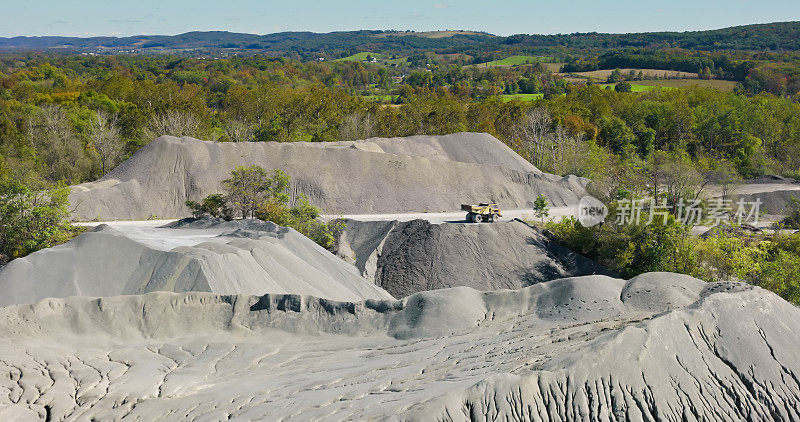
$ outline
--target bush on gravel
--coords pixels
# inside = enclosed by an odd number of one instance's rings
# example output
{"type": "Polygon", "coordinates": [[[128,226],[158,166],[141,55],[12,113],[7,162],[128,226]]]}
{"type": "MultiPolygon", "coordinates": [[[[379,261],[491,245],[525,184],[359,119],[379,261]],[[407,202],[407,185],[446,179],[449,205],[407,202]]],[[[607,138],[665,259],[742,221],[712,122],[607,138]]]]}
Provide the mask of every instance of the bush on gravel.
{"type": "Polygon", "coordinates": [[[320,209],[311,205],[305,195],[300,195],[293,206],[289,206],[290,196],[287,192],[291,178],[279,169],[274,169],[271,173],[259,166],[254,165],[249,167],[238,167],[231,172],[231,177],[222,182],[224,193],[209,195],[200,202],[190,201],[185,202],[195,217],[210,216],[229,220],[237,216],[244,218],[256,218],[266,221],[271,221],[279,225],[293,228],[325,248],[331,248],[334,243],[334,233],[342,223],[338,222],[325,223],[319,220],[320,209]]]}

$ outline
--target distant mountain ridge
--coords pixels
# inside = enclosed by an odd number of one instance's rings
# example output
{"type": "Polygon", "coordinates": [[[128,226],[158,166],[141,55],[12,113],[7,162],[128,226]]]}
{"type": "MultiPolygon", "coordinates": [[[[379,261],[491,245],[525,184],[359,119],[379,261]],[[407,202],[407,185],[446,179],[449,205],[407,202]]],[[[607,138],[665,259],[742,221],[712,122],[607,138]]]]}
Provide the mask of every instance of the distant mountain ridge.
{"type": "Polygon", "coordinates": [[[260,53],[307,57],[353,50],[368,51],[395,51],[403,53],[425,50],[432,50],[443,53],[467,53],[471,51],[493,49],[515,49],[519,50],[554,47],[578,48],[582,49],[640,47],[650,48],[671,47],[699,50],[744,50],[789,51],[800,50],[800,21],[748,25],[702,31],[630,33],[626,34],[582,33],[547,35],[513,35],[506,37],[471,31],[445,31],[423,32],[369,30],[323,33],[303,32],[286,32],[262,35],[235,33],[223,31],[190,32],[177,35],[141,35],[125,37],[93,37],[89,38],[50,36],[0,38],[0,51],[53,50],[108,53],[119,52],[155,53],[164,52],[211,52],[222,51],[260,53]]]}

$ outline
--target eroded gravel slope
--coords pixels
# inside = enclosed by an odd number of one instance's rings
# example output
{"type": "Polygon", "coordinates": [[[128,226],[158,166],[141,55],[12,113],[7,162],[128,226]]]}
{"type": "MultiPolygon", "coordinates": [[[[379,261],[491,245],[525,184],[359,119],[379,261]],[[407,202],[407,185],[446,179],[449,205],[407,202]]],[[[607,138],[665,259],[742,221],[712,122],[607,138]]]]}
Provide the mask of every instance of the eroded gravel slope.
{"type": "Polygon", "coordinates": [[[423,420],[795,420],[800,418],[799,310],[767,291],[731,283],[707,284],[685,276],[655,272],[627,281],[598,276],[551,281],[517,291],[479,292],[465,287],[415,294],[402,301],[335,302],[300,296],[221,296],[205,293],[164,293],[99,299],[77,298],[47,300],[31,306],[0,308],[0,371],[9,375],[0,379],[0,416],[56,420],[211,420],[267,418],[271,420],[356,419],[423,420]]]}

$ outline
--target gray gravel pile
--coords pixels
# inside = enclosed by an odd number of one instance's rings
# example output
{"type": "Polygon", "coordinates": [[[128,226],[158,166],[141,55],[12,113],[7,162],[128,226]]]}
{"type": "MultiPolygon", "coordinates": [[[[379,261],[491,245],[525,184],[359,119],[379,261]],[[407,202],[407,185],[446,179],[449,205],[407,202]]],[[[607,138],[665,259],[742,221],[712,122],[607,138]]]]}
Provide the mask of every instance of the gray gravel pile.
{"type": "Polygon", "coordinates": [[[159,137],[98,181],[75,186],[70,197],[74,220],[139,220],[153,217],[176,218],[188,216],[189,212],[185,205],[186,199],[199,200],[212,193],[220,193],[220,182],[229,177],[230,171],[238,165],[259,165],[268,169],[281,168],[292,177],[292,194],[304,193],[327,213],[358,214],[458,210],[461,203],[494,200],[507,209],[531,207],[538,194],[545,194],[554,206],[576,204],[585,191],[586,179],[570,176],[564,177],[541,173],[496,139],[486,134],[463,133],[439,137],[417,137],[386,140],[381,139],[352,143],[216,143],[187,138],[159,137]]]}
{"type": "MultiPolygon", "coordinates": [[[[754,201],[761,200],[760,212],[771,215],[786,215],[791,211],[792,199],[800,200],[800,190],[777,190],[775,191],[740,195],[739,198],[743,199],[747,205],[748,211],[754,201]]],[[[738,197],[733,203],[734,212],[738,207],[737,203],[738,197]]]]}
{"type": "Polygon", "coordinates": [[[388,299],[393,297],[380,288],[362,278],[354,268],[293,229],[253,220],[225,222],[221,220],[203,219],[198,221],[177,223],[171,228],[131,227],[114,229],[104,224],[60,246],[49,248],[15,260],[0,270],[0,306],[34,302],[48,297],[133,295],[157,291],[186,292],[211,292],[221,294],[250,294],[281,293],[304,294],[339,300],[388,299]]]}
{"type": "Polygon", "coordinates": [[[709,283],[676,274],[651,273],[626,281],[598,275],[556,280],[513,291],[481,292],[465,287],[418,293],[401,300],[340,302],[300,295],[222,296],[206,293],[157,293],[96,299],[86,298],[49,299],[35,304],[0,308],[0,388],[0,420],[444,420],[467,421],[510,420],[725,420],[800,420],[800,310],[767,291],[735,283],[709,283]]]}
{"type": "Polygon", "coordinates": [[[364,140],[346,142],[324,143],[309,143],[308,145],[330,148],[341,147],[346,147],[368,151],[398,155],[416,156],[430,159],[489,165],[527,172],[540,172],[535,166],[521,157],[505,144],[496,138],[486,133],[456,133],[447,135],[433,136],[421,135],[408,137],[386,138],[371,138],[364,140]]]}
{"type": "Polygon", "coordinates": [[[396,297],[403,297],[416,292],[458,286],[466,286],[479,290],[516,289],[545,281],[572,276],[610,273],[597,263],[550,242],[536,229],[520,221],[489,224],[452,223],[432,224],[424,220],[404,222],[366,222],[345,219],[346,228],[338,235],[337,254],[356,266],[364,277],[371,280],[396,297]]]}

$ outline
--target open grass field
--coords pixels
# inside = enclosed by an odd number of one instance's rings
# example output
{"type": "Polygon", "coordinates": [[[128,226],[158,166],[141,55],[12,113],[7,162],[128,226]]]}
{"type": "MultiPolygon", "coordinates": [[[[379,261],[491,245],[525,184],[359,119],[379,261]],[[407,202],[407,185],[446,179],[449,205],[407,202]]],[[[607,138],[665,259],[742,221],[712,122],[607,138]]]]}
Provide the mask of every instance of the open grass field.
{"type": "Polygon", "coordinates": [[[635,83],[639,85],[658,86],[668,88],[686,88],[696,86],[714,88],[723,91],[728,92],[733,90],[738,83],[734,81],[720,80],[682,79],[674,79],[672,80],[649,80],[635,81],[635,83]]]}
{"type": "MultiPolygon", "coordinates": [[[[645,92],[659,87],[662,88],[675,89],[696,87],[707,88],[714,88],[726,92],[733,90],[737,83],[733,81],[717,80],[683,79],[674,79],[670,80],[652,80],[632,81],[632,92],[645,92]]],[[[613,89],[616,84],[601,84],[600,86],[604,87],[609,86],[613,89]]]]}
{"type": "MultiPolygon", "coordinates": [[[[662,78],[665,76],[672,78],[698,78],[697,73],[693,73],[669,70],[651,69],[636,69],[626,68],[620,70],[625,77],[632,69],[637,74],[641,71],[645,78],[653,78],[658,77],[662,78]]],[[[603,69],[605,70],[600,70],[584,72],[573,72],[568,75],[574,75],[585,78],[592,78],[604,80],[608,78],[615,69],[603,69]]]]}
{"type": "Polygon", "coordinates": [[[383,57],[385,58],[379,59],[379,63],[387,65],[402,65],[408,62],[408,59],[405,57],[401,57],[393,59],[387,58],[389,57],[383,57]]]}
{"type": "Polygon", "coordinates": [[[360,52],[350,56],[333,60],[336,61],[366,61],[368,55],[376,58],[380,60],[385,56],[377,53],[367,52],[360,52]]]}
{"type": "MultiPolygon", "coordinates": [[[[634,83],[631,84],[632,92],[644,92],[659,88],[657,87],[659,86],[645,85],[634,83]]],[[[600,86],[604,88],[609,87],[612,89],[617,85],[613,83],[611,84],[600,84],[600,86]]],[[[665,88],[673,89],[675,88],[669,87],[662,87],[665,88]]]]}
{"type": "Polygon", "coordinates": [[[532,64],[538,62],[542,62],[553,59],[551,57],[543,56],[517,55],[513,55],[504,59],[478,64],[479,67],[511,66],[514,66],[526,64],[532,64]]]}
{"type": "Polygon", "coordinates": [[[389,58],[392,56],[384,55],[379,53],[365,52],[360,52],[350,56],[333,60],[334,61],[354,61],[363,62],[367,61],[367,56],[371,56],[377,59],[377,64],[390,65],[401,65],[407,62],[407,57],[401,57],[393,59],[389,58]]]}
{"type": "Polygon", "coordinates": [[[547,63],[543,63],[544,67],[550,72],[555,73],[561,72],[560,71],[562,67],[565,63],[561,62],[549,62],[547,63]]]}
{"type": "Polygon", "coordinates": [[[543,94],[540,93],[536,94],[505,94],[501,96],[504,101],[509,101],[513,99],[528,101],[542,98],[543,94]]]}

